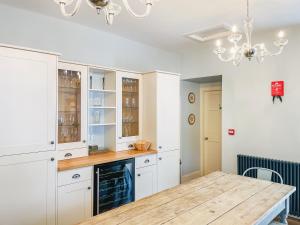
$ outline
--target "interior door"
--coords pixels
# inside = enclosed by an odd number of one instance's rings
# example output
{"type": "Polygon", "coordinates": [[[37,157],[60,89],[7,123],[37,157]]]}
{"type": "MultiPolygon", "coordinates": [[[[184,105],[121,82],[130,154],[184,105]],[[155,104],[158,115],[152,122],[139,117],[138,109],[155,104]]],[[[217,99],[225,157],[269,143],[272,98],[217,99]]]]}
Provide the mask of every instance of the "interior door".
{"type": "Polygon", "coordinates": [[[0,156],[43,151],[55,150],[55,134],[56,102],[56,86],[57,60],[56,56],[27,51],[0,47],[0,98],[1,110],[0,123],[2,128],[0,131],[1,142],[0,140],[0,156]]]}
{"type": "Polygon", "coordinates": [[[165,74],[158,74],[157,83],[157,146],[156,146],[159,151],[166,151],[175,150],[180,148],[180,80],[178,76],[165,74]]]}
{"type": "Polygon", "coordinates": [[[204,94],[204,155],[203,153],[204,159],[204,175],[208,174],[212,172],[221,170],[221,104],[222,106],[221,100],[222,94],[221,96],[221,91],[205,91],[204,94]]]}
{"type": "Polygon", "coordinates": [[[174,151],[165,152],[161,153],[158,153],[157,158],[158,156],[157,172],[158,188],[158,192],[177,186],[180,182],[180,153],[179,149],[174,151]]]}
{"type": "Polygon", "coordinates": [[[50,151],[49,152],[25,154],[12,156],[0,157],[0,175],[1,179],[0,192],[0,224],[7,225],[55,225],[55,202],[56,197],[55,193],[56,187],[56,162],[53,157],[54,157],[55,153],[50,151]]]}
{"type": "Polygon", "coordinates": [[[77,148],[83,148],[87,146],[87,67],[79,65],[64,63],[59,63],[58,76],[58,115],[57,122],[58,126],[57,133],[58,150],[72,149],[77,148]]]}

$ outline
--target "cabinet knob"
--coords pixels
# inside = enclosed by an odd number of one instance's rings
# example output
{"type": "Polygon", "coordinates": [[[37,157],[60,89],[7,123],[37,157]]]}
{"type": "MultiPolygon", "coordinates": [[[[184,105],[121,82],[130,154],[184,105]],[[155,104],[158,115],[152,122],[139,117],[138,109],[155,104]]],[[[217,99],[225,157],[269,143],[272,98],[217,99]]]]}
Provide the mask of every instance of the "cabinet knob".
{"type": "Polygon", "coordinates": [[[158,146],[159,149],[162,149],[162,146],[158,146]]]}
{"type": "Polygon", "coordinates": [[[162,157],[157,158],[160,160],[162,160],[162,157]]]}
{"type": "Polygon", "coordinates": [[[86,143],[86,140],[81,141],[84,143],[86,143]]]}
{"type": "Polygon", "coordinates": [[[88,187],[88,190],[91,190],[91,187],[88,187]]]}
{"type": "Polygon", "coordinates": [[[144,162],[145,164],[146,162],[146,164],[150,162],[149,158],[148,160],[147,158],[144,162]]]}
{"type": "Polygon", "coordinates": [[[127,148],[133,148],[134,147],[133,144],[131,144],[127,146],[129,147],[127,148]]]}
{"type": "Polygon", "coordinates": [[[55,162],[55,158],[53,156],[50,160],[53,162],[54,160],[55,162]]]}
{"type": "Polygon", "coordinates": [[[53,145],[55,144],[55,141],[50,141],[50,144],[53,145]]]}
{"type": "Polygon", "coordinates": [[[122,139],[122,137],[118,137],[118,139],[122,139]]]}
{"type": "Polygon", "coordinates": [[[70,153],[66,153],[64,157],[66,158],[71,157],[72,157],[72,154],[70,153]]]}
{"type": "Polygon", "coordinates": [[[142,174],[137,174],[138,177],[142,176],[140,175],[142,174]]]}
{"type": "Polygon", "coordinates": [[[209,140],[209,138],[207,137],[205,137],[205,140],[209,140]]]}

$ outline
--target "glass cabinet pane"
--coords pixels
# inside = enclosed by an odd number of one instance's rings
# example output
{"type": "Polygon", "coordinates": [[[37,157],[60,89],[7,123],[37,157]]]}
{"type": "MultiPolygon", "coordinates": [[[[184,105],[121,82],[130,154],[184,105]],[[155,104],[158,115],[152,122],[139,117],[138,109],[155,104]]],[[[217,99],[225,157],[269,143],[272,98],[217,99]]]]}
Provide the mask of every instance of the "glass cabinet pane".
{"type": "Polygon", "coordinates": [[[137,79],[126,78],[122,78],[122,137],[138,136],[139,134],[139,80],[137,79]]]}
{"type": "Polygon", "coordinates": [[[81,72],[76,71],[64,70],[59,69],[58,74],[58,143],[60,144],[64,143],[79,142],[81,141],[81,72]]]}

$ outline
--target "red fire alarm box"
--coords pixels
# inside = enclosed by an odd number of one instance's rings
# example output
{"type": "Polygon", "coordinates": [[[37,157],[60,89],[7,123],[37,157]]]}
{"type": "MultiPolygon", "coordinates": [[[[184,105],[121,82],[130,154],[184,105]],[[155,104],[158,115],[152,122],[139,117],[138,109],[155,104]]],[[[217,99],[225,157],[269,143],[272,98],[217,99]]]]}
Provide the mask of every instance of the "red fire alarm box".
{"type": "Polygon", "coordinates": [[[271,84],[271,93],[273,97],[278,96],[284,96],[284,81],[273,81],[271,84]]]}
{"type": "Polygon", "coordinates": [[[235,134],[235,129],[228,129],[228,133],[230,136],[234,136],[235,134]]]}

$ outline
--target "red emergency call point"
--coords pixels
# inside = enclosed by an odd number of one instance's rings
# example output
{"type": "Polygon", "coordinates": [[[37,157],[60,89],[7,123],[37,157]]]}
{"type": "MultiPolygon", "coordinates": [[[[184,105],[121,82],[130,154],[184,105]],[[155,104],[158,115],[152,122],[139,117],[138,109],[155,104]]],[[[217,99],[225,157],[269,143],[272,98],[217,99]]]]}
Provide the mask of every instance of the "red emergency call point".
{"type": "Polygon", "coordinates": [[[230,136],[234,136],[235,134],[235,129],[228,129],[228,133],[230,136]]]}
{"type": "Polygon", "coordinates": [[[271,95],[274,97],[280,96],[280,97],[284,96],[284,81],[273,81],[271,84],[271,95]]]}

